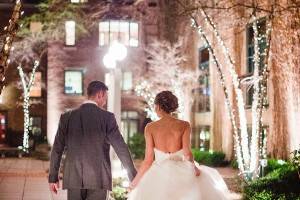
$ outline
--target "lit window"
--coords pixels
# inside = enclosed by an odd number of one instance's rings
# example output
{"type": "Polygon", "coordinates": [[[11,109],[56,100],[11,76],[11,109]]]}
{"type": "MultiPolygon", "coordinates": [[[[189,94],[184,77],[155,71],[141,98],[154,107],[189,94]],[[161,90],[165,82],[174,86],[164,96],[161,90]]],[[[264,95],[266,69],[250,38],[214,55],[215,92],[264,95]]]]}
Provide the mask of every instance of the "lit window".
{"type": "Polygon", "coordinates": [[[65,73],[65,94],[76,95],[82,95],[83,93],[83,72],[80,70],[66,70],[65,73]]]}
{"type": "MultiPolygon", "coordinates": [[[[247,30],[247,73],[251,73],[250,74],[254,72],[254,35],[253,24],[249,24],[247,30]]],[[[265,55],[262,53],[265,51],[266,45],[266,22],[264,18],[263,20],[261,20],[257,23],[258,33],[261,38],[258,42],[260,53],[260,61],[259,65],[261,69],[263,67],[265,55]]]]}
{"type": "Polygon", "coordinates": [[[199,86],[197,94],[197,98],[195,102],[197,104],[196,109],[197,112],[209,112],[210,110],[210,87],[209,64],[209,51],[207,47],[203,48],[200,48],[199,51],[199,70],[201,71],[201,75],[199,77],[199,86]]]}
{"type": "Polygon", "coordinates": [[[114,41],[118,41],[123,44],[131,46],[136,47],[139,45],[139,28],[138,23],[131,22],[125,21],[119,21],[113,20],[115,21],[110,21],[100,22],[99,25],[99,45],[101,46],[108,45],[112,42],[114,41]]]}
{"type": "Polygon", "coordinates": [[[134,111],[122,111],[121,115],[121,119],[122,133],[124,133],[124,137],[126,141],[135,134],[137,134],[139,129],[139,117],[138,112],[134,111]]]}
{"type": "Polygon", "coordinates": [[[88,2],[88,0],[71,0],[71,3],[84,3],[88,2]]]}
{"type": "Polygon", "coordinates": [[[34,83],[31,88],[30,91],[30,97],[41,97],[42,95],[42,73],[40,72],[36,72],[35,74],[35,78],[34,83]]]}
{"type": "Polygon", "coordinates": [[[139,36],[138,28],[138,24],[136,23],[130,23],[130,46],[137,47],[138,45],[138,34],[139,36]]]}
{"type": "Polygon", "coordinates": [[[65,32],[66,30],[65,35],[66,39],[65,41],[66,45],[71,46],[75,45],[75,21],[66,21],[65,24],[65,32]]]}
{"type": "Polygon", "coordinates": [[[132,72],[126,71],[128,72],[123,72],[122,77],[122,90],[127,91],[132,90],[133,86],[132,76],[132,72]]]}

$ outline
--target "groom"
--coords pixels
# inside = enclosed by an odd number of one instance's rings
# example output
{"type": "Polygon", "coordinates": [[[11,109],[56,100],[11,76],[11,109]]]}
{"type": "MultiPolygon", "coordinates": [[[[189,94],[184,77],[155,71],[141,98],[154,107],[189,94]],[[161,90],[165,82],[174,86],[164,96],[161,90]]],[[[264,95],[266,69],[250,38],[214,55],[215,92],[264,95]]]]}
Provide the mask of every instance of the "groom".
{"type": "Polygon", "coordinates": [[[83,103],[80,107],[76,109],[61,115],[58,129],[51,154],[49,178],[50,190],[56,193],[59,187],[59,169],[62,155],[65,150],[66,154],[63,173],[63,189],[67,189],[68,200],[105,200],[107,197],[107,191],[112,191],[111,163],[110,160],[110,146],[111,144],[128,173],[130,181],[136,176],[136,171],[127,146],[124,141],[120,133],[114,114],[106,111],[103,108],[107,101],[107,86],[103,83],[99,81],[93,81],[88,86],[87,90],[88,100],[83,103]]]}

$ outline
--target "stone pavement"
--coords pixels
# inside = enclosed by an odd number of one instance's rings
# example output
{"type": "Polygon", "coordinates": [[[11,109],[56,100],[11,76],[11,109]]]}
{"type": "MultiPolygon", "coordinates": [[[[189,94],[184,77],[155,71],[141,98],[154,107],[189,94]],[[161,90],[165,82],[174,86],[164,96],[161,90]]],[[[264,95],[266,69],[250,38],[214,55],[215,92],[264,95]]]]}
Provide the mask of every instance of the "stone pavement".
{"type": "MultiPolygon", "coordinates": [[[[44,161],[38,160],[31,158],[2,158],[0,161],[0,200],[66,200],[66,190],[59,190],[57,195],[50,192],[48,185],[47,178],[47,174],[49,165],[49,161],[44,161]]],[[[230,168],[216,168],[221,173],[227,183],[226,179],[232,179],[237,175],[237,171],[230,168]]],[[[235,200],[241,199],[240,195],[232,192],[232,199],[235,200]]]]}
{"type": "Polygon", "coordinates": [[[0,200],[66,200],[66,191],[60,190],[58,195],[52,194],[49,189],[47,179],[47,174],[49,162],[27,158],[17,159],[19,158],[4,158],[0,160],[0,200]]]}

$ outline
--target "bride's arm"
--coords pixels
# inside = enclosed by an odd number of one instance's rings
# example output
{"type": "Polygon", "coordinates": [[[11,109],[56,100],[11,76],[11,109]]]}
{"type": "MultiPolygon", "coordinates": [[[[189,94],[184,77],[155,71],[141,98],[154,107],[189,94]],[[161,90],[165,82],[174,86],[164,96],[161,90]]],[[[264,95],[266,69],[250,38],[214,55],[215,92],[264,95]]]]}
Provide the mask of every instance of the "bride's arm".
{"type": "Polygon", "coordinates": [[[150,132],[149,133],[149,129],[148,124],[145,128],[145,134],[144,132],[146,145],[145,156],[144,160],[142,163],[135,178],[134,179],[131,183],[129,188],[132,189],[136,186],[142,177],[152,164],[154,159],[154,144],[152,136],[150,132]]]}
{"type": "Polygon", "coordinates": [[[184,133],[182,137],[183,150],[184,152],[185,159],[193,163],[194,164],[195,174],[197,176],[201,175],[200,174],[200,170],[197,167],[194,162],[194,158],[191,149],[191,127],[189,123],[187,121],[186,123],[184,133]]]}

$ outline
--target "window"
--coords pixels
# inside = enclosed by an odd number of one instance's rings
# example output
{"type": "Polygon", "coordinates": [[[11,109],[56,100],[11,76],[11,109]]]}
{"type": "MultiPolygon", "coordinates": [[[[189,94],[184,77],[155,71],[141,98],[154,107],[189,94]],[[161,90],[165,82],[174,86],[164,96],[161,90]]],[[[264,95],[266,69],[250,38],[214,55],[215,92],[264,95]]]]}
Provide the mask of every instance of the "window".
{"type": "Polygon", "coordinates": [[[208,151],[210,148],[210,126],[199,126],[196,133],[198,134],[199,144],[198,142],[200,150],[204,151],[208,151]]]}
{"type": "MultiPolygon", "coordinates": [[[[247,68],[246,73],[251,75],[254,71],[254,34],[253,25],[252,23],[248,25],[247,30],[247,45],[246,43],[247,49],[247,68]]],[[[264,52],[266,48],[266,21],[267,20],[263,19],[258,21],[257,26],[258,30],[258,34],[261,39],[258,41],[260,53],[260,58],[259,69],[262,69],[264,62],[265,57],[264,52]]],[[[251,106],[253,101],[253,98],[254,90],[252,86],[250,89],[247,89],[246,94],[246,106],[251,106]]],[[[268,105],[268,101],[266,97],[263,100],[264,107],[268,105]]]]}
{"type": "MultiPolygon", "coordinates": [[[[248,90],[247,88],[246,95],[246,107],[249,108],[252,106],[254,92],[254,88],[251,86],[248,90]]],[[[264,96],[263,99],[263,107],[268,107],[269,105],[268,96],[264,96]]],[[[261,91],[261,86],[259,88],[261,91]]],[[[267,88],[266,89],[267,91],[267,88]]]]}
{"type": "Polygon", "coordinates": [[[66,21],[65,24],[65,44],[68,46],[74,46],[75,44],[75,21],[66,21]]]}
{"type": "Polygon", "coordinates": [[[5,138],[9,135],[6,135],[7,131],[6,129],[7,127],[7,113],[0,112],[0,144],[7,142],[7,138],[5,138]]]}
{"type": "Polygon", "coordinates": [[[113,41],[118,41],[123,44],[128,46],[137,47],[139,42],[139,28],[138,23],[125,21],[121,21],[111,20],[113,21],[108,21],[100,22],[99,25],[99,45],[102,46],[108,45],[113,41]]]}
{"type": "Polygon", "coordinates": [[[42,73],[40,72],[36,72],[35,74],[35,78],[34,83],[31,88],[30,91],[30,97],[41,97],[42,95],[42,73]]]}
{"type": "Polygon", "coordinates": [[[88,2],[88,0],[71,0],[71,3],[84,3],[88,2]]]}
{"type": "MultiPolygon", "coordinates": [[[[247,30],[247,73],[249,73],[250,74],[254,72],[254,35],[253,24],[249,24],[247,30]]],[[[257,24],[258,32],[260,38],[261,36],[261,40],[259,40],[260,55],[260,63],[259,65],[261,69],[263,67],[265,55],[262,53],[265,51],[266,45],[266,21],[264,20],[260,20],[257,24]]]]}
{"type": "Polygon", "coordinates": [[[124,134],[124,138],[125,138],[127,142],[129,138],[135,134],[137,134],[139,129],[138,130],[139,123],[139,119],[138,112],[134,111],[123,111],[121,115],[121,120],[122,130],[124,134]]]}
{"type": "Polygon", "coordinates": [[[126,71],[122,73],[122,90],[125,91],[129,91],[133,89],[133,83],[132,72],[128,71],[126,71]]]}
{"type": "MultiPolygon", "coordinates": [[[[268,136],[269,128],[269,126],[267,125],[265,125],[261,127],[261,137],[259,137],[259,145],[263,146],[266,145],[266,140],[268,136]]],[[[252,134],[252,124],[248,124],[247,127],[248,134],[251,138],[252,134]]],[[[260,149],[260,153],[264,153],[262,151],[266,150],[264,149],[260,149]]]]}
{"type": "Polygon", "coordinates": [[[65,73],[65,94],[74,95],[82,95],[83,93],[83,72],[80,70],[66,70],[65,73]]]}
{"type": "Polygon", "coordinates": [[[209,78],[210,80],[209,71],[209,52],[208,48],[202,48],[200,49],[199,50],[199,68],[202,73],[201,74],[199,77],[199,87],[197,91],[197,106],[196,111],[201,112],[209,112],[210,110],[210,83],[209,78]]]}
{"type": "Polygon", "coordinates": [[[30,130],[32,135],[35,136],[41,136],[42,132],[42,117],[30,117],[30,126],[29,130],[30,130]]]}

